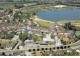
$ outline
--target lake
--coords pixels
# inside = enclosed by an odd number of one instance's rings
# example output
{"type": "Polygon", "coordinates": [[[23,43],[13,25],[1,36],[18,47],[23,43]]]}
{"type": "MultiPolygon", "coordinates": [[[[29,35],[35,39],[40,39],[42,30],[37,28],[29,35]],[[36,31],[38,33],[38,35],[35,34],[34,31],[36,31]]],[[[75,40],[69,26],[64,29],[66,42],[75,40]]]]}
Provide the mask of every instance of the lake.
{"type": "Polygon", "coordinates": [[[41,19],[51,21],[58,22],[56,21],[67,20],[80,20],[80,9],[78,7],[77,9],[73,9],[61,10],[48,11],[39,12],[37,16],[40,20],[41,19]]]}

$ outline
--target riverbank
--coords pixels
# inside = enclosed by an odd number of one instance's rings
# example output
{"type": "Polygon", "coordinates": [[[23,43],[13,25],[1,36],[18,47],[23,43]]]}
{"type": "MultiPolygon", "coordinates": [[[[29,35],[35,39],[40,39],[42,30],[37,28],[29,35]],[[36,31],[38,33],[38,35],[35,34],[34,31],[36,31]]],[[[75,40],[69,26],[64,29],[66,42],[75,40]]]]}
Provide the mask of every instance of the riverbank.
{"type": "Polygon", "coordinates": [[[56,23],[54,22],[41,19],[39,19],[36,15],[35,21],[43,21],[49,23],[56,23]]]}
{"type": "Polygon", "coordinates": [[[80,23],[80,20],[64,20],[56,22],[59,24],[64,23],[72,22],[71,23],[77,22],[80,23]]]}
{"type": "Polygon", "coordinates": [[[49,27],[53,25],[65,23],[71,22],[71,23],[75,22],[79,22],[80,24],[80,20],[64,20],[56,22],[49,21],[41,19],[39,19],[36,15],[34,19],[34,20],[40,24],[40,25],[45,27],[49,27]]]}
{"type": "MultiPolygon", "coordinates": [[[[58,24],[71,22],[79,22],[80,20],[64,20],[55,22],[53,21],[49,21],[41,19],[38,18],[37,15],[34,17],[34,20],[40,24],[42,26],[49,27],[49,26],[58,24]]],[[[61,9],[63,8],[59,9],[56,10],[63,10],[65,8],[61,9]]]]}
{"type": "Polygon", "coordinates": [[[57,23],[54,22],[41,19],[39,19],[36,15],[34,20],[40,24],[42,26],[46,27],[50,27],[51,25],[55,25],[57,23]]]}

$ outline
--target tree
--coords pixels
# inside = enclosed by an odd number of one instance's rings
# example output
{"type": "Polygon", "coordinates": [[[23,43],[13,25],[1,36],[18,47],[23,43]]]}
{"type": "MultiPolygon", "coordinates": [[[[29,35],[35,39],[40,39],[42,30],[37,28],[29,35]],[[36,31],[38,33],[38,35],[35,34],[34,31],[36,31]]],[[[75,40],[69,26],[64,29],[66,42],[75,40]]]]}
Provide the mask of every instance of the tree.
{"type": "Polygon", "coordinates": [[[17,4],[15,5],[14,5],[17,9],[20,8],[24,7],[24,5],[22,4],[17,4]]]}
{"type": "Polygon", "coordinates": [[[76,50],[72,50],[71,55],[74,56],[78,55],[78,51],[77,53],[76,50]]]}
{"type": "Polygon", "coordinates": [[[42,41],[43,39],[43,37],[41,36],[32,35],[34,36],[32,38],[34,42],[38,41],[42,41]]]}
{"type": "Polygon", "coordinates": [[[33,27],[38,26],[33,22],[31,22],[32,26],[35,26],[33,27]]]}
{"type": "Polygon", "coordinates": [[[51,38],[54,38],[54,35],[51,35],[51,38]]]}
{"type": "Polygon", "coordinates": [[[22,40],[23,43],[27,38],[28,37],[28,33],[26,32],[25,32],[22,34],[22,32],[19,36],[21,41],[22,40]]]}
{"type": "Polygon", "coordinates": [[[27,13],[27,17],[28,19],[31,18],[32,14],[33,13],[27,13]]]}
{"type": "Polygon", "coordinates": [[[27,14],[23,14],[19,17],[22,19],[26,19],[27,18],[27,14]]]}
{"type": "Polygon", "coordinates": [[[75,36],[77,37],[74,39],[76,43],[79,39],[80,41],[80,34],[75,36]]]}
{"type": "Polygon", "coordinates": [[[6,39],[12,39],[14,35],[12,34],[7,34],[6,39]]]}
{"type": "Polygon", "coordinates": [[[0,42],[0,47],[2,45],[0,42]]]}
{"type": "Polygon", "coordinates": [[[6,56],[6,55],[3,51],[2,55],[6,56]]]}
{"type": "Polygon", "coordinates": [[[70,30],[75,30],[75,26],[71,25],[70,21],[69,23],[66,23],[64,27],[65,29],[70,30]]]}
{"type": "Polygon", "coordinates": [[[37,16],[37,12],[33,12],[34,17],[36,14],[37,16]]]}
{"type": "Polygon", "coordinates": [[[69,23],[66,23],[65,26],[62,26],[67,30],[71,30],[76,31],[80,31],[80,27],[76,27],[72,25],[71,25],[70,21],[69,23]]]}
{"type": "Polygon", "coordinates": [[[15,20],[16,19],[20,18],[20,14],[19,16],[20,12],[16,12],[14,15],[15,20]]]}
{"type": "Polygon", "coordinates": [[[10,20],[7,20],[7,23],[10,23],[10,20]]]}

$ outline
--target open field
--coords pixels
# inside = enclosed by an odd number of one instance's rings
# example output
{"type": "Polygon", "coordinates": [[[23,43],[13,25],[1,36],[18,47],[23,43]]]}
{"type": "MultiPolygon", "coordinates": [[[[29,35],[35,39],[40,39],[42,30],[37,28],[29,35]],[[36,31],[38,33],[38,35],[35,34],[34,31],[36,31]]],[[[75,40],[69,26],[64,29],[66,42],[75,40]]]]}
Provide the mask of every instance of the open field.
{"type": "Polygon", "coordinates": [[[56,22],[60,24],[61,23],[63,23],[74,22],[80,22],[80,20],[62,20],[64,21],[60,21],[56,22]]]}
{"type": "Polygon", "coordinates": [[[41,26],[48,27],[52,25],[55,25],[55,23],[53,23],[42,21],[35,21],[38,22],[41,26]]]}
{"type": "MultiPolygon", "coordinates": [[[[55,22],[43,20],[38,18],[36,18],[35,21],[37,22],[42,26],[48,27],[52,25],[58,24],[71,22],[71,23],[74,22],[80,22],[80,20],[67,20],[55,22]]],[[[80,26],[79,24],[78,26],[80,26]]]]}
{"type": "Polygon", "coordinates": [[[14,9],[14,7],[15,9],[14,4],[0,4],[0,8],[7,9],[14,9]]]}
{"type": "Polygon", "coordinates": [[[56,23],[51,21],[41,20],[43,19],[36,18],[35,21],[38,22],[41,26],[48,27],[52,25],[55,25],[56,23]]]}

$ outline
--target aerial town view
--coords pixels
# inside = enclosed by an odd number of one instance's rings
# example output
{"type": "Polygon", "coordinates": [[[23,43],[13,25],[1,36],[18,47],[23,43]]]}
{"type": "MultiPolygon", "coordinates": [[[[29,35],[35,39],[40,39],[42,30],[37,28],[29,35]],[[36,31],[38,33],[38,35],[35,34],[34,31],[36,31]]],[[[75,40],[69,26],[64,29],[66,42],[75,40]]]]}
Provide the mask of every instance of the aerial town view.
{"type": "Polygon", "coordinates": [[[80,0],[0,0],[0,56],[80,56],[80,0]]]}

